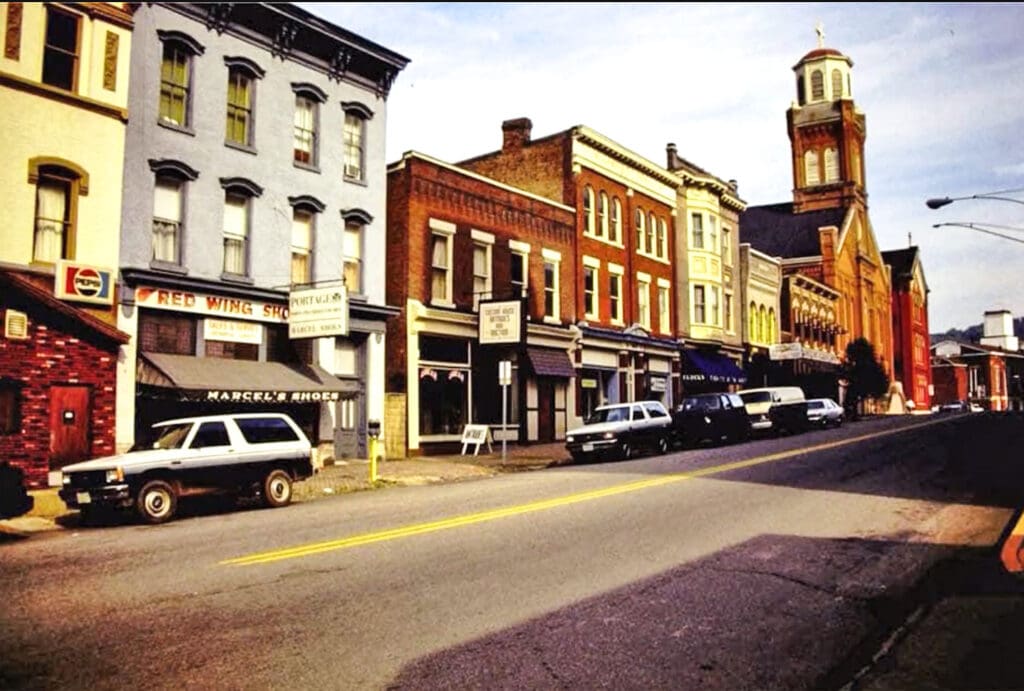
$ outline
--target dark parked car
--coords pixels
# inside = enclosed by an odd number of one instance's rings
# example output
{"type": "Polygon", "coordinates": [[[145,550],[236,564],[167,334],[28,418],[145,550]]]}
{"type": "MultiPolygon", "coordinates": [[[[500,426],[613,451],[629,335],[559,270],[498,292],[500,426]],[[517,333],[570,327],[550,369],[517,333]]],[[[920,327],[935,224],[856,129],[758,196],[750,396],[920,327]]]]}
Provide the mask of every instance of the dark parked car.
{"type": "Polygon", "coordinates": [[[747,440],[751,435],[751,422],[742,399],[738,395],[730,393],[711,393],[690,396],[684,399],[673,413],[673,424],[677,442],[685,446],[691,446],[706,442],[713,444],[747,440]]]}
{"type": "Polygon", "coordinates": [[[807,400],[807,416],[809,423],[813,426],[827,427],[832,426],[841,426],[844,420],[845,415],[844,410],[840,405],[830,398],[818,398],[807,400]]]}

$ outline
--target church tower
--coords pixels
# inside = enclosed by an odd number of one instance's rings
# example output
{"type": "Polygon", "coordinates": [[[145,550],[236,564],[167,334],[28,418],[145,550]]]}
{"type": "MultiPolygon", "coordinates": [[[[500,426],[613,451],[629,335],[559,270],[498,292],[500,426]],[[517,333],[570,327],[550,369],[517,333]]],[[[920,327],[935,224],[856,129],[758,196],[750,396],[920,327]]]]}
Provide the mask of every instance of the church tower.
{"type": "Polygon", "coordinates": [[[844,208],[858,202],[862,208],[867,207],[864,174],[864,144],[866,136],[865,116],[853,103],[851,78],[852,60],[835,49],[825,48],[823,28],[818,24],[818,47],[808,53],[793,67],[796,77],[797,98],[786,113],[792,153],[794,212],[799,213],[823,209],[844,208]]]}

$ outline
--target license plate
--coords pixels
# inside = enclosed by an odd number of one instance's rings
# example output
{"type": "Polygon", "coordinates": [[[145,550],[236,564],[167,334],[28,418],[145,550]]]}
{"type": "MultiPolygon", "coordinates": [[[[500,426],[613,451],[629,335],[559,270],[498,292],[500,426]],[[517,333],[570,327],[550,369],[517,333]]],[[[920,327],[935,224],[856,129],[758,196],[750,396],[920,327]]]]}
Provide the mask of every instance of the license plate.
{"type": "Polygon", "coordinates": [[[594,449],[594,444],[592,443],[584,443],[582,446],[582,450],[585,452],[592,452],[594,449]]]}
{"type": "Polygon", "coordinates": [[[87,492],[77,492],[76,494],[77,502],[80,504],[86,504],[91,503],[91,495],[87,492]]]}

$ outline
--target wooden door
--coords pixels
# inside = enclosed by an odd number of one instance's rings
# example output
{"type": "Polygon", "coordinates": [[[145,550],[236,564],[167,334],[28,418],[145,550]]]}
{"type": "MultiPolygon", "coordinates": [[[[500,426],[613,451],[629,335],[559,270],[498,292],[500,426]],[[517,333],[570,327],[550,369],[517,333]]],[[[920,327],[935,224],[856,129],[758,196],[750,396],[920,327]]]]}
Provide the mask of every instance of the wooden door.
{"type": "Polygon", "coordinates": [[[538,442],[550,442],[555,440],[554,423],[554,404],[555,388],[552,380],[545,377],[537,378],[538,386],[538,442]]]}
{"type": "Polygon", "coordinates": [[[54,386],[50,388],[50,455],[49,464],[50,470],[58,470],[66,465],[88,459],[90,454],[91,402],[91,387],[69,385],[67,386],[54,386]]]}

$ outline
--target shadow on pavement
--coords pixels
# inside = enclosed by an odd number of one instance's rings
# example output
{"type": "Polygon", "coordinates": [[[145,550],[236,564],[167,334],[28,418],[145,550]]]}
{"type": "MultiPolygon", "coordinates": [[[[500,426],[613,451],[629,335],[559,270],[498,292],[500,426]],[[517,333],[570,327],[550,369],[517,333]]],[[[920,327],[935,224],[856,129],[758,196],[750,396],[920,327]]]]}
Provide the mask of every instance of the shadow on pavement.
{"type": "Polygon", "coordinates": [[[766,534],[710,556],[520,624],[419,659],[403,668],[389,689],[691,689],[839,689],[857,679],[859,684],[878,683],[880,688],[1018,688],[1024,676],[1024,656],[1019,655],[1022,626],[1024,583],[993,568],[992,548],[966,548],[865,539],[826,539],[766,534]],[[937,607],[973,598],[989,598],[990,617],[958,620],[956,634],[926,626],[937,607]],[[885,686],[889,672],[910,651],[920,675],[902,679],[905,685],[885,686]],[[916,565],[927,570],[923,580],[900,583],[898,576],[916,565]],[[986,650],[994,615],[1000,616],[994,649],[986,650]],[[949,674],[927,677],[921,671],[942,668],[949,674]]]}

